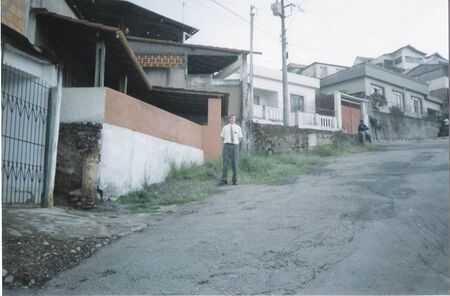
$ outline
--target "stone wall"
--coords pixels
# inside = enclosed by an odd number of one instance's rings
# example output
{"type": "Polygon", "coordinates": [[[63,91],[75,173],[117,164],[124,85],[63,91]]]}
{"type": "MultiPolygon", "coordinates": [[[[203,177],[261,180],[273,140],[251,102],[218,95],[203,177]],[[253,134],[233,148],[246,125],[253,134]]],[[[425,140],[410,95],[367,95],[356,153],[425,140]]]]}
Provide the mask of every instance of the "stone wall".
{"type": "Polygon", "coordinates": [[[400,116],[382,112],[372,111],[370,118],[371,131],[375,140],[383,141],[402,140],[407,140],[429,138],[437,136],[439,129],[439,123],[434,121],[420,119],[404,116],[400,116]]]}
{"type": "MultiPolygon", "coordinates": [[[[89,123],[60,123],[59,136],[55,182],[55,204],[66,203],[70,192],[82,188],[83,182],[89,181],[85,178],[83,181],[83,171],[93,167],[95,168],[93,161],[98,163],[99,159],[99,148],[102,126],[101,124],[89,123]]],[[[85,188],[91,187],[86,184],[85,184],[85,188]]],[[[79,195],[83,194],[80,191],[79,195]]],[[[96,190],[96,185],[94,185],[96,190]]]]}
{"type": "Polygon", "coordinates": [[[308,129],[300,129],[296,127],[287,127],[276,125],[266,125],[254,123],[252,130],[253,132],[254,148],[258,153],[268,154],[284,152],[296,152],[309,149],[315,149],[313,147],[330,144],[342,144],[351,145],[356,144],[356,136],[337,132],[324,131],[308,129]]]}

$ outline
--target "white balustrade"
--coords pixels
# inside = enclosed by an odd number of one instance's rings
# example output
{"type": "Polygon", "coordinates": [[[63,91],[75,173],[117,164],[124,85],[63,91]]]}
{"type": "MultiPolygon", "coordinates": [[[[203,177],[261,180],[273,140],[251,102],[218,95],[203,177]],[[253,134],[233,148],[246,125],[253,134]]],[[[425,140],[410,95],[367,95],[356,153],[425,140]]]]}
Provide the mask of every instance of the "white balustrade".
{"type": "MultiPolygon", "coordinates": [[[[310,113],[300,112],[292,113],[289,121],[291,126],[296,126],[299,128],[303,128],[334,131],[337,130],[337,121],[336,117],[332,116],[328,116],[310,113]]],[[[278,124],[283,121],[283,110],[278,108],[271,107],[258,105],[253,105],[253,116],[258,119],[262,119],[268,121],[267,123],[273,122],[278,124]]]]}
{"type": "Polygon", "coordinates": [[[337,122],[336,117],[332,116],[328,116],[316,114],[301,112],[297,112],[297,124],[299,128],[307,128],[325,130],[337,130],[337,122]]]}
{"type": "Polygon", "coordinates": [[[264,111],[263,106],[259,105],[253,105],[253,116],[256,118],[264,118],[264,111]]]}

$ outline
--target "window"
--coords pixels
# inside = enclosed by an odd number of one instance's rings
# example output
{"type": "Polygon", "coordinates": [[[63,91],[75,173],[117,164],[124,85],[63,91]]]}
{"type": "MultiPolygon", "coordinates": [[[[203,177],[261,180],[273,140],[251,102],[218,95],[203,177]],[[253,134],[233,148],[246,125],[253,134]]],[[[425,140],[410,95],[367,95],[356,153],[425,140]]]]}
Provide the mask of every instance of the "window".
{"type": "Polygon", "coordinates": [[[384,88],[380,86],[373,84],[371,86],[371,94],[375,94],[375,93],[380,95],[384,95],[384,88]]]}
{"type": "Polygon", "coordinates": [[[422,63],[423,61],[424,60],[420,57],[417,57],[405,56],[405,62],[412,63],[422,63]]]}
{"type": "Polygon", "coordinates": [[[391,60],[385,59],[384,61],[384,65],[388,67],[390,66],[391,68],[393,65],[393,61],[391,60]]]}
{"type": "Polygon", "coordinates": [[[402,63],[403,61],[402,56],[399,57],[394,60],[394,64],[396,65],[402,63]]]}
{"type": "Polygon", "coordinates": [[[260,96],[258,96],[254,95],[253,100],[253,104],[256,105],[260,105],[260,96]]]}
{"type": "Polygon", "coordinates": [[[403,62],[403,58],[404,57],[400,56],[394,60],[394,64],[398,65],[399,64],[402,62],[403,62]]]}
{"type": "Polygon", "coordinates": [[[403,93],[398,92],[394,91],[393,92],[393,106],[397,106],[398,107],[402,110],[404,110],[404,97],[403,93]]]}
{"type": "Polygon", "coordinates": [[[320,78],[324,77],[328,75],[328,68],[325,66],[320,66],[320,72],[319,76],[320,78]]]}
{"type": "Polygon", "coordinates": [[[290,96],[291,112],[296,112],[301,111],[299,112],[304,112],[304,97],[302,96],[291,94],[290,96]]]}
{"type": "Polygon", "coordinates": [[[412,96],[414,112],[416,114],[421,114],[421,102],[420,98],[412,96]]]}

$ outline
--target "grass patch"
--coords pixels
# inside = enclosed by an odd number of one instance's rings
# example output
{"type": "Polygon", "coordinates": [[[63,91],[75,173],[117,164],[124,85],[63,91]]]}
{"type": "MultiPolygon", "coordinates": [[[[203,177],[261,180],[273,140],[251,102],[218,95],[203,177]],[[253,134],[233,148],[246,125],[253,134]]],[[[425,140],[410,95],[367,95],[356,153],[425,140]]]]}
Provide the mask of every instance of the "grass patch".
{"type": "MultiPolygon", "coordinates": [[[[175,164],[170,164],[170,170],[165,182],[154,184],[144,183],[140,188],[120,197],[119,202],[125,205],[132,212],[155,212],[162,206],[177,204],[184,204],[201,200],[220,191],[221,187],[216,186],[221,177],[222,164],[220,160],[214,160],[199,166],[187,163],[175,164]]],[[[249,183],[281,185],[295,182],[296,177],[318,167],[324,166],[329,162],[328,158],[347,154],[374,150],[375,146],[371,145],[361,146],[346,146],[324,145],[310,151],[295,153],[287,153],[275,154],[270,156],[244,153],[240,155],[238,166],[239,183],[249,183]]]]}

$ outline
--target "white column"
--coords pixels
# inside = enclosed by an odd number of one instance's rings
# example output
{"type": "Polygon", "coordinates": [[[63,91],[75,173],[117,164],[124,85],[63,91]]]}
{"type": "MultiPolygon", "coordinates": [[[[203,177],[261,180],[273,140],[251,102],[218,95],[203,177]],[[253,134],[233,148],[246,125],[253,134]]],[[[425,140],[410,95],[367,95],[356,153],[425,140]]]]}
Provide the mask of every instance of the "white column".
{"type": "Polygon", "coordinates": [[[57,67],[57,86],[50,89],[48,112],[47,133],[47,138],[46,142],[47,148],[45,159],[45,179],[43,196],[41,202],[41,207],[53,207],[53,195],[56,170],[57,154],[59,131],[60,115],[62,91],[62,72],[60,67],[57,67]]]}
{"type": "Polygon", "coordinates": [[[334,93],[334,108],[337,125],[337,130],[341,130],[342,128],[342,114],[341,97],[341,93],[337,91],[335,92],[334,93]]]}
{"type": "Polygon", "coordinates": [[[97,41],[96,46],[95,67],[95,76],[94,87],[104,87],[105,67],[105,57],[106,47],[104,42],[102,41],[97,41]]]}
{"type": "Polygon", "coordinates": [[[361,102],[361,116],[365,123],[366,124],[370,127],[369,117],[368,114],[367,110],[368,110],[367,102],[361,102]]]}

